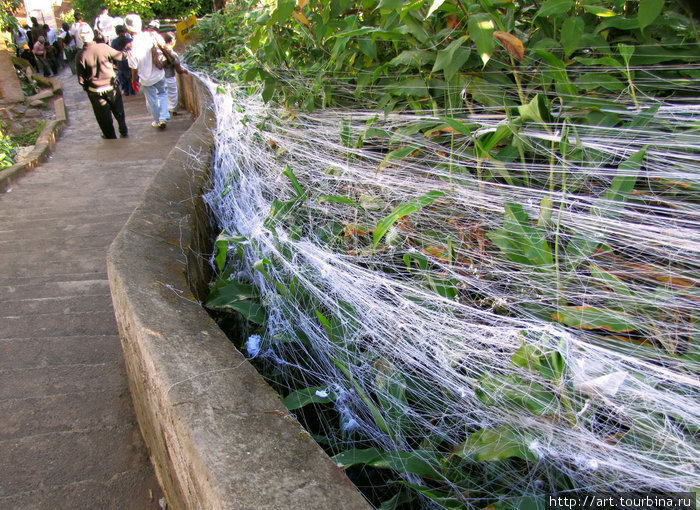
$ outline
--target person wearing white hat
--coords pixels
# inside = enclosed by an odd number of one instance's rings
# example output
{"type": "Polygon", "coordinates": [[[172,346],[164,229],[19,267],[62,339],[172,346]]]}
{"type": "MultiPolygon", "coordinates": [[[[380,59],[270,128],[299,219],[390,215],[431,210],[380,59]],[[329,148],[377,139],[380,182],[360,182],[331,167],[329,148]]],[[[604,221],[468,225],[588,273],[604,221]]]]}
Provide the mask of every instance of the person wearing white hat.
{"type": "Polygon", "coordinates": [[[84,44],[83,48],[76,57],[76,70],[79,83],[86,92],[91,103],[96,120],[102,132],[103,139],[117,139],[113,123],[112,115],[117,121],[121,137],[128,137],[128,130],[121,93],[118,86],[114,69],[115,62],[126,58],[126,53],[114,49],[104,43],[94,43],[94,34],[89,25],[85,24],[79,28],[78,34],[84,44]]]}
{"type": "Polygon", "coordinates": [[[167,88],[163,69],[155,64],[153,54],[158,48],[158,43],[151,34],[142,30],[142,24],[140,16],[136,14],[129,14],[124,18],[125,28],[133,36],[132,48],[128,56],[128,61],[132,71],[132,86],[137,93],[142,86],[146,98],[147,108],[153,119],[152,126],[164,130],[170,117],[168,106],[167,88]]]}

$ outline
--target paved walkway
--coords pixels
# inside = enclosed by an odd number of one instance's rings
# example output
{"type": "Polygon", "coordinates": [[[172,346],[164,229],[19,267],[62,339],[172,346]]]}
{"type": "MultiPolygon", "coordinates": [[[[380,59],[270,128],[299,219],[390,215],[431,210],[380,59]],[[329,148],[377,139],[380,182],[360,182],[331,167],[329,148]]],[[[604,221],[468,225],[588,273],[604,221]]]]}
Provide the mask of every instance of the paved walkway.
{"type": "Polygon", "coordinates": [[[86,96],[68,70],[60,74],[69,121],[50,159],[15,183],[7,193],[0,195],[0,509],[157,509],[162,495],[151,469],[131,404],[117,330],[110,298],[105,261],[107,248],[136,205],[147,183],[193,118],[188,113],[174,117],[164,132],[151,127],[143,94],[124,98],[130,138],[103,141],[86,96]]]}

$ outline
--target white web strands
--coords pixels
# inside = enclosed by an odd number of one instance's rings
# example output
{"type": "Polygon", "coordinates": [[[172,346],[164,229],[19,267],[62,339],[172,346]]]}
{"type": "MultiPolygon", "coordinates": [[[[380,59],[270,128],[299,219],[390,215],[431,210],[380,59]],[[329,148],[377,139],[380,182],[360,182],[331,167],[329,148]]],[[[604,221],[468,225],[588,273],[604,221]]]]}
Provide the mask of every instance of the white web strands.
{"type": "MultiPolygon", "coordinates": [[[[692,104],[661,104],[641,128],[529,123],[513,132],[536,155],[499,162],[474,156],[473,139],[510,122],[496,113],[454,112],[472,131],[469,137],[445,128],[439,117],[416,113],[381,115],[374,112],[327,109],[310,114],[266,107],[258,98],[219,89],[215,95],[217,126],[214,181],[206,198],[222,230],[246,238],[233,278],[254,283],[268,312],[264,335],[249,344],[249,352],[288,375],[290,388],[321,387],[317,395],[329,397],[339,415],[338,424],[325,423],[337,451],[371,440],[384,451],[415,452],[430,461],[430,453],[463,455],[465,463],[481,459],[484,478],[432,480],[443,491],[457,497],[481,489],[513,495],[541,493],[561,489],[546,473],[563,473],[571,487],[618,490],[646,488],[680,491],[699,486],[700,385],[698,356],[698,293],[700,225],[697,190],[700,185],[700,107],[692,104]],[[468,438],[485,429],[500,430],[527,462],[525,477],[498,473],[507,463],[490,459],[483,444],[468,443],[468,438]],[[435,201],[394,222],[374,247],[371,232],[396,207],[431,191],[443,193],[435,201]],[[494,233],[510,233],[535,239],[541,253],[515,256],[496,246],[494,233]],[[634,180],[634,190],[624,196],[605,193],[626,178],[634,180]],[[408,145],[416,149],[398,160],[386,159],[389,151],[408,145]],[[388,138],[365,136],[361,147],[357,140],[370,126],[387,132],[388,138]],[[515,203],[521,207],[527,220],[503,219],[515,203]],[[270,214],[275,200],[293,203],[284,214],[270,214]],[[562,359],[563,367],[553,376],[544,361],[562,359]],[[624,164],[636,153],[646,150],[641,166],[624,164]],[[305,195],[282,171],[289,167],[305,195]],[[428,128],[411,130],[419,122],[428,128]]],[[[621,104],[615,114],[628,119],[650,111],[651,103],[635,108],[621,104]]],[[[412,484],[420,479],[404,473],[412,484]]]]}

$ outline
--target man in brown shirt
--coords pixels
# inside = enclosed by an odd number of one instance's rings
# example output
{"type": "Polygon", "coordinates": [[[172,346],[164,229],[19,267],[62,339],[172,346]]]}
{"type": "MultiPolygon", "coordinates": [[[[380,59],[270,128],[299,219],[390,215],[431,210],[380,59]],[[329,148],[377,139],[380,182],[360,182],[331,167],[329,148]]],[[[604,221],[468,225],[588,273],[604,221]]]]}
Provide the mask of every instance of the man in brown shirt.
{"type": "Polygon", "coordinates": [[[127,137],[128,133],[122,97],[117,82],[114,67],[114,62],[126,58],[126,54],[116,50],[103,43],[95,43],[93,30],[86,24],[82,24],[77,32],[84,44],[83,49],[76,55],[76,72],[79,83],[86,92],[91,103],[96,120],[102,132],[102,137],[108,139],[116,139],[112,116],[117,120],[121,137],[127,137]]]}

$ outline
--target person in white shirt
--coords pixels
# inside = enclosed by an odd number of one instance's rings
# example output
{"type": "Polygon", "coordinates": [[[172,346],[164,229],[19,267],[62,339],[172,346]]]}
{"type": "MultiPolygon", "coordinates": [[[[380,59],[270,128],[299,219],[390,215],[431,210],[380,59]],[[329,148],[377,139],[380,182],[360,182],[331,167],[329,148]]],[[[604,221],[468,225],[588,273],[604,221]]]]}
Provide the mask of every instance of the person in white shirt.
{"type": "Polygon", "coordinates": [[[17,27],[12,33],[12,41],[16,48],[16,55],[19,56],[25,45],[28,45],[28,37],[25,29],[21,27],[17,27]]]}
{"type": "Polygon", "coordinates": [[[82,25],[87,25],[87,23],[83,20],[81,12],[75,12],[75,22],[71,25],[70,29],[70,33],[73,37],[76,47],[76,52],[82,49],[84,44],[82,40],[79,36],[79,30],[82,25]]]}
{"type": "Polygon", "coordinates": [[[100,13],[96,19],[93,27],[95,31],[100,33],[105,43],[109,45],[116,37],[116,26],[112,17],[108,13],[108,6],[101,6],[100,13]]]}
{"type": "Polygon", "coordinates": [[[153,50],[158,44],[155,38],[148,31],[142,31],[142,24],[140,16],[136,14],[130,14],[124,17],[125,28],[133,37],[132,48],[128,56],[129,65],[132,70],[132,85],[136,93],[142,87],[146,98],[147,108],[153,119],[152,126],[165,130],[169,117],[167,89],[164,70],[154,64],[153,50]]]}

